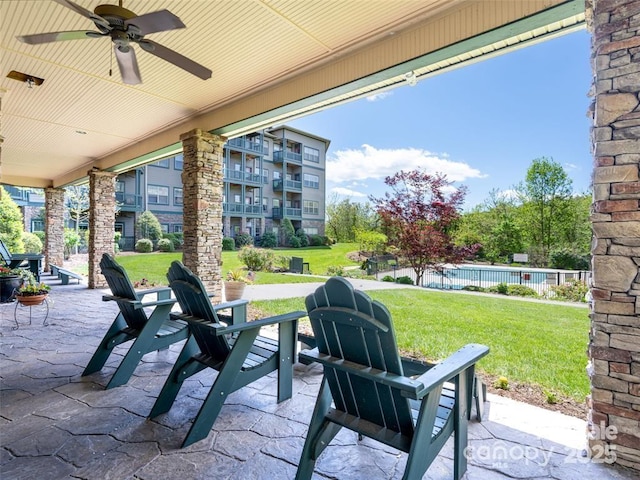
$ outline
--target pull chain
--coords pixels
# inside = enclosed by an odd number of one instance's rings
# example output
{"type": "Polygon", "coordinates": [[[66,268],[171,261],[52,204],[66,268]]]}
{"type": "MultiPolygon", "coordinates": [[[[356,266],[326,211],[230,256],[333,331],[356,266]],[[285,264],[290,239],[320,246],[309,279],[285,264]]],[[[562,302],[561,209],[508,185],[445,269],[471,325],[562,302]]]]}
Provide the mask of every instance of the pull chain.
{"type": "Polygon", "coordinates": [[[112,72],[113,56],[113,49],[110,48],[110,65],[109,74],[110,78],[112,76],[112,72]]]}

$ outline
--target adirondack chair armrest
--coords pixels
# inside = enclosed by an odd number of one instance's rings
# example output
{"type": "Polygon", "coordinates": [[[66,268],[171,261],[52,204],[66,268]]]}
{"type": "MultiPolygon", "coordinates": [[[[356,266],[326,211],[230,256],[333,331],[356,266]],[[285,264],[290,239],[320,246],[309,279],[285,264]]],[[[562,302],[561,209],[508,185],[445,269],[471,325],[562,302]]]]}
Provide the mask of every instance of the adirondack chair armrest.
{"type": "Polygon", "coordinates": [[[115,301],[119,303],[129,303],[136,309],[159,306],[164,305],[172,305],[178,301],[174,299],[168,299],[150,302],[143,302],[139,300],[134,300],[122,297],[111,295],[103,295],[102,300],[105,301],[115,301]]]}
{"type": "Polygon", "coordinates": [[[171,295],[171,291],[170,287],[166,286],[160,286],[162,287],[157,287],[149,289],[142,290],[136,291],[136,293],[138,300],[142,301],[145,296],[151,294],[158,294],[158,298],[162,298],[163,296],[170,297],[171,295]]]}
{"type": "Polygon", "coordinates": [[[299,358],[312,362],[316,362],[331,368],[359,376],[365,379],[373,381],[402,391],[404,395],[414,399],[418,392],[423,386],[421,383],[407,376],[395,374],[357,363],[348,361],[341,358],[331,356],[326,354],[321,353],[315,348],[311,350],[304,350],[299,353],[299,358]]]}
{"type": "MultiPolygon", "coordinates": [[[[422,398],[437,386],[448,381],[473,365],[479,360],[490,352],[487,346],[476,344],[467,344],[441,362],[435,365],[414,380],[420,383],[422,388],[418,390],[416,399],[422,398]]],[[[413,397],[404,393],[401,395],[413,397]]]]}
{"type": "Polygon", "coordinates": [[[250,302],[249,301],[244,299],[238,299],[240,300],[235,300],[217,304],[213,305],[213,308],[216,312],[220,310],[246,305],[250,302]]]}
{"type": "MultiPolygon", "coordinates": [[[[209,324],[210,328],[214,331],[217,336],[240,332],[252,329],[258,329],[263,327],[296,320],[307,315],[306,312],[300,311],[293,312],[244,323],[236,324],[227,326],[220,324],[209,324]]],[[[188,321],[202,321],[202,319],[185,314],[176,313],[172,313],[170,318],[188,321]]]]}

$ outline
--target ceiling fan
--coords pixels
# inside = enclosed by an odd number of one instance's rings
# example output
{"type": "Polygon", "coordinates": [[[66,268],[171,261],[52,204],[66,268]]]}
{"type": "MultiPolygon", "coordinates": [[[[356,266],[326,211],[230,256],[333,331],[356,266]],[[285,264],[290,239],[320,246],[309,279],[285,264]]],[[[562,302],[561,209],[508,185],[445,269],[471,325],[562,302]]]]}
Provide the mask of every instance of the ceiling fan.
{"type": "Polygon", "coordinates": [[[142,82],[135,54],[132,43],[136,43],[144,50],[204,80],[211,77],[211,70],[172,50],[144,37],[149,34],[186,27],[179,18],[167,10],[162,10],[138,16],[133,12],[122,7],[122,0],[119,0],[119,5],[100,5],[92,12],[69,0],[53,0],[58,3],[91,20],[99,31],[90,30],[55,32],[18,36],[17,39],[28,44],[40,44],[61,41],[103,37],[108,35],[114,44],[114,50],[122,79],[125,84],[138,84],[142,82]]]}

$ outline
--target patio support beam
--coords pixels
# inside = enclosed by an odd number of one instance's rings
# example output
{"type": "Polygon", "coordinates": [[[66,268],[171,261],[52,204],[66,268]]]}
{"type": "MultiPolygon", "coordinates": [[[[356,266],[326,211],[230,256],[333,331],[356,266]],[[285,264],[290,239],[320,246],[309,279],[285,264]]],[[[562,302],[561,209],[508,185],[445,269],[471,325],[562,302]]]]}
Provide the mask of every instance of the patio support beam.
{"type": "Polygon", "coordinates": [[[183,146],[183,170],[182,174],[183,192],[183,233],[184,237],[183,254],[183,263],[200,278],[208,292],[213,295],[214,302],[222,301],[221,262],[223,230],[222,216],[223,168],[223,147],[226,141],[226,137],[211,134],[199,129],[195,129],[180,136],[183,146]]]}
{"type": "Polygon", "coordinates": [[[64,197],[65,191],[61,188],[47,188],[44,190],[45,198],[45,243],[44,247],[45,261],[44,270],[49,271],[51,265],[63,266],[64,257],[64,197]]]}
{"type": "Polygon", "coordinates": [[[620,464],[640,471],[640,150],[640,3],[615,0],[591,0],[592,6],[587,5],[587,16],[591,21],[593,82],[592,91],[594,95],[592,137],[594,161],[592,223],[593,228],[592,261],[593,276],[591,290],[592,295],[589,355],[591,364],[591,389],[589,419],[590,432],[589,447],[594,460],[606,461],[613,459],[620,464]]]}
{"type": "Polygon", "coordinates": [[[103,253],[114,254],[115,214],[116,203],[115,198],[115,173],[93,169],[88,172],[89,180],[89,194],[90,198],[89,217],[88,288],[102,288],[107,286],[105,278],[100,272],[99,264],[103,253]]]}

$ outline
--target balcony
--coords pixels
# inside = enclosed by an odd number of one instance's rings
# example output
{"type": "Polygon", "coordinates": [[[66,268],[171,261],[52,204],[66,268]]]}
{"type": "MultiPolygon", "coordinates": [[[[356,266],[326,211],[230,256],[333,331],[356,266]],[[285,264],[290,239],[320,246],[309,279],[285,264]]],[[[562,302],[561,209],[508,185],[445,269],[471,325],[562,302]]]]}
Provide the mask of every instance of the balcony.
{"type": "Polygon", "coordinates": [[[289,191],[302,191],[302,182],[294,180],[287,180],[277,179],[273,181],[273,190],[276,192],[282,192],[284,187],[289,191]]]}
{"type": "Polygon", "coordinates": [[[133,194],[127,194],[123,192],[116,192],[115,195],[117,203],[121,211],[126,212],[137,212],[142,211],[142,196],[133,194]]]}
{"type": "Polygon", "coordinates": [[[233,214],[242,215],[244,212],[244,204],[240,203],[223,203],[223,213],[226,214],[233,214]]]}
{"type": "Polygon", "coordinates": [[[251,215],[261,215],[261,206],[259,205],[245,205],[244,208],[246,214],[251,215]]]}
{"type": "Polygon", "coordinates": [[[285,160],[290,163],[302,164],[302,154],[288,151],[284,151],[280,150],[281,151],[274,151],[273,156],[273,163],[281,163],[285,160]]]}
{"type": "Polygon", "coordinates": [[[239,171],[240,170],[235,170],[225,169],[224,175],[224,179],[227,180],[235,182],[242,182],[244,179],[245,172],[239,171]]]}
{"type": "Polygon", "coordinates": [[[289,218],[292,219],[302,219],[302,209],[298,208],[289,208],[273,207],[272,210],[272,218],[275,219],[289,218]]]}
{"type": "Polygon", "coordinates": [[[227,143],[229,147],[237,148],[255,153],[262,155],[268,153],[261,143],[254,140],[247,139],[243,137],[237,137],[239,138],[230,139],[227,143]]]}
{"type": "Polygon", "coordinates": [[[261,184],[262,180],[262,176],[260,174],[254,173],[245,172],[244,177],[245,181],[249,183],[261,184]]]}

